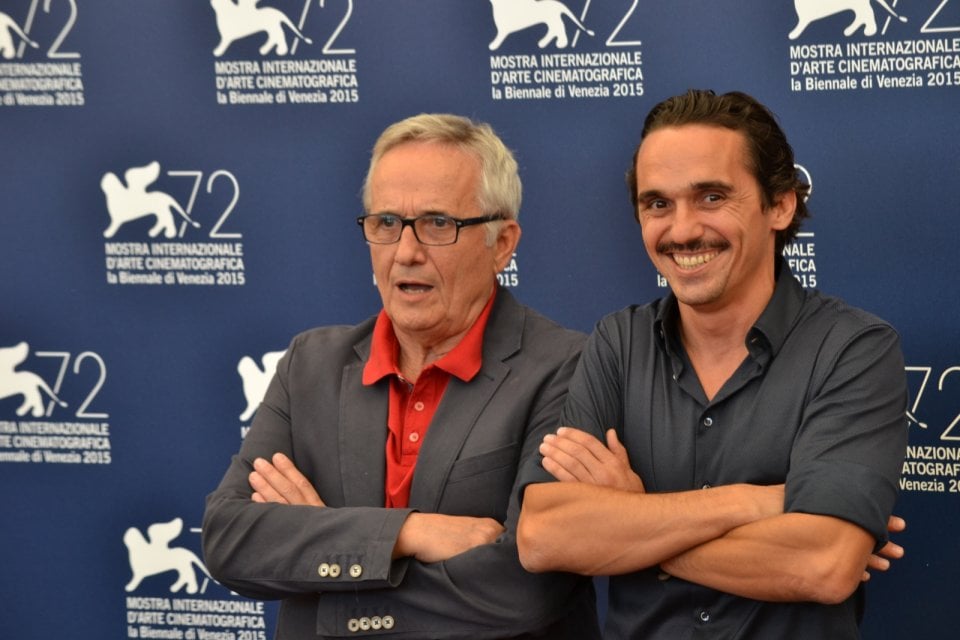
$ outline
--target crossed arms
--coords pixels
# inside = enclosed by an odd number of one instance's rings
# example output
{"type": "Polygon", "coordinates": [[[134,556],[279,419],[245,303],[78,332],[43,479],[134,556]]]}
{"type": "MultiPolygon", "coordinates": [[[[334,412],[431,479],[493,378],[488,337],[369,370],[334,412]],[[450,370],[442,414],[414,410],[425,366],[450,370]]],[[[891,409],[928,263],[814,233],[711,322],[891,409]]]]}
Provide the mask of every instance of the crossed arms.
{"type": "MultiPolygon", "coordinates": [[[[412,512],[407,516],[400,528],[392,554],[393,558],[412,557],[422,562],[431,563],[443,561],[481,545],[494,543],[505,530],[502,524],[491,518],[412,512]]],[[[314,487],[287,456],[282,453],[275,453],[270,461],[258,457],[254,462],[254,470],[250,473],[249,482],[254,492],[251,497],[254,502],[323,507],[327,507],[314,487]]]]}
{"type": "MultiPolygon", "coordinates": [[[[562,427],[556,435],[547,436],[542,445],[543,467],[561,482],[529,485],[526,489],[518,529],[518,544],[521,562],[530,572],[560,570],[589,575],[616,575],[659,565],[668,574],[738,596],[771,601],[810,601],[835,604],[847,598],[861,581],[869,578],[868,570],[887,570],[890,560],[903,556],[903,549],[890,541],[874,555],[874,537],[858,526],[836,517],[800,513],[783,513],[784,487],[737,484],[702,490],[660,494],[646,494],[641,478],[634,472],[614,430],[607,431],[607,446],[586,432],[562,427]],[[604,536],[596,536],[597,526],[602,526],[604,536]]],[[[890,518],[889,530],[901,531],[906,525],[900,518],[890,518]]]]}

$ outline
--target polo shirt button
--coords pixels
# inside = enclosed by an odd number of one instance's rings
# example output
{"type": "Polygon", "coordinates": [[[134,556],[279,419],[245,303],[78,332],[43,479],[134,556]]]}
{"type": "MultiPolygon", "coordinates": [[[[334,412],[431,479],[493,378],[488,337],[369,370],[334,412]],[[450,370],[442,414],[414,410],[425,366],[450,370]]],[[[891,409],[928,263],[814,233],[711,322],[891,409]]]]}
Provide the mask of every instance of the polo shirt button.
{"type": "Polygon", "coordinates": [[[424,410],[424,403],[421,401],[417,401],[414,405],[414,409],[419,412],[424,410]]]}
{"type": "Polygon", "coordinates": [[[329,569],[329,576],[333,578],[339,577],[341,573],[341,569],[340,565],[335,563],[331,563],[329,569]]]}
{"type": "Polygon", "coordinates": [[[383,628],[388,630],[393,628],[395,623],[393,616],[387,615],[382,617],[382,622],[383,628]]]}
{"type": "Polygon", "coordinates": [[[411,432],[408,437],[409,441],[413,442],[417,442],[420,438],[419,433],[415,432],[411,432]]]}
{"type": "Polygon", "coordinates": [[[360,630],[360,625],[359,620],[355,618],[348,619],[347,627],[349,632],[356,632],[360,630]]]}
{"type": "Polygon", "coordinates": [[[708,417],[704,418],[703,423],[704,426],[710,428],[713,424],[713,420],[712,418],[708,416],[708,417]]]}
{"type": "Polygon", "coordinates": [[[357,564],[352,564],[349,569],[349,575],[353,578],[359,578],[362,574],[363,571],[361,565],[357,564]]]}
{"type": "Polygon", "coordinates": [[[327,563],[321,563],[318,567],[318,573],[320,577],[328,577],[330,574],[330,565],[327,563]]]}
{"type": "Polygon", "coordinates": [[[702,609],[699,613],[699,618],[701,622],[706,623],[710,621],[711,617],[708,611],[702,609]]]}

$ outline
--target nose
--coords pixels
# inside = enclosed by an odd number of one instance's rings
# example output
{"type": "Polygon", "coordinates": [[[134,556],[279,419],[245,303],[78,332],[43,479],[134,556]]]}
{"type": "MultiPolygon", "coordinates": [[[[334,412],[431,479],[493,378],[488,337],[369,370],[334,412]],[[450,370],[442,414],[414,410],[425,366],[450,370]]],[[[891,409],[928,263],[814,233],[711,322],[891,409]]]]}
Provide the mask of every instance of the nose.
{"type": "Polygon", "coordinates": [[[423,261],[425,255],[423,246],[418,240],[415,234],[412,226],[405,226],[401,231],[400,239],[398,241],[394,261],[403,264],[414,264],[423,261]]]}
{"type": "Polygon", "coordinates": [[[700,239],[703,233],[703,227],[699,212],[696,207],[684,202],[677,202],[676,208],[670,228],[672,241],[679,244],[683,244],[700,239]]]}

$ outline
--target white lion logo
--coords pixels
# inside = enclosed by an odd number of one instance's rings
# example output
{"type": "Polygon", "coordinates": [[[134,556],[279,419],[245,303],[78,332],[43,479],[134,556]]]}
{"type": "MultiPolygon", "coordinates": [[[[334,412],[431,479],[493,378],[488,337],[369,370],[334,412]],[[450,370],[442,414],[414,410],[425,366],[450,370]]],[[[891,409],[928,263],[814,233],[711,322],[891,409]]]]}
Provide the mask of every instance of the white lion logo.
{"type": "Polygon", "coordinates": [[[199,590],[194,567],[198,568],[207,578],[212,579],[200,559],[191,550],[181,547],[170,547],[169,543],[181,533],[184,524],[180,518],[175,518],[169,522],[153,524],[147,528],[146,539],[137,528],[131,527],[126,530],[123,540],[128,550],[132,578],[125,588],[128,593],[135,590],[145,578],[170,571],[177,572],[177,579],[170,587],[170,592],[175,593],[185,587],[188,594],[195,594],[199,590]]]}
{"type": "MultiPolygon", "coordinates": [[[[849,37],[861,27],[864,27],[864,35],[869,36],[875,35],[877,31],[877,26],[875,14],[869,0],[794,0],[795,9],[798,17],[798,25],[788,34],[791,40],[798,38],[811,22],[848,10],[855,13],[854,21],[844,29],[844,35],[849,37]]],[[[907,19],[899,15],[889,6],[885,0],[877,0],[877,3],[893,17],[905,23],[907,19]]]]}
{"type": "Polygon", "coordinates": [[[197,222],[193,221],[172,196],[160,191],[146,191],[148,187],[160,176],[160,165],[155,160],[146,166],[129,168],[124,175],[126,186],[114,173],[108,172],[102,177],[100,185],[105,195],[107,210],[111,220],[110,224],[103,234],[107,239],[113,237],[122,224],[147,216],[156,216],[156,224],[148,231],[149,237],[157,237],[162,231],[167,239],[177,236],[174,211],[194,227],[200,226],[197,222]]]}
{"type": "Polygon", "coordinates": [[[591,36],[595,33],[586,28],[564,3],[554,0],[490,0],[497,33],[494,39],[488,46],[491,51],[499,48],[507,36],[524,29],[541,24],[547,27],[547,34],[537,42],[541,49],[546,47],[551,41],[555,41],[558,48],[565,48],[569,42],[563,18],[565,16],[579,29],[591,36]]]}
{"type": "Polygon", "coordinates": [[[244,395],[248,406],[240,416],[241,421],[248,421],[252,417],[264,396],[269,383],[275,372],[278,362],[286,351],[266,352],[261,359],[262,368],[249,356],[243,356],[240,360],[237,367],[238,372],[241,377],[244,395]]]}
{"type": "Polygon", "coordinates": [[[294,35],[308,44],[312,44],[312,40],[305,36],[289,18],[280,10],[272,7],[257,7],[259,0],[211,0],[211,5],[215,12],[217,25],[220,36],[220,42],[213,52],[216,57],[222,56],[233,42],[239,39],[262,32],[266,33],[267,39],[259,50],[260,55],[265,55],[273,49],[278,55],[286,55],[289,51],[283,27],[289,28],[294,35]]]}
{"type": "Polygon", "coordinates": [[[30,412],[33,417],[42,417],[44,413],[44,393],[63,408],[67,406],[40,376],[30,371],[15,371],[16,367],[24,361],[29,353],[29,345],[25,342],[21,342],[12,347],[0,348],[0,399],[16,395],[23,395],[23,401],[20,407],[16,410],[16,414],[21,417],[30,412]]]}
{"type": "Polygon", "coordinates": [[[16,35],[33,48],[37,48],[38,44],[29,38],[21,28],[11,17],[4,13],[0,12],[0,54],[4,58],[9,60],[15,56],[16,48],[13,36],[16,35]]]}

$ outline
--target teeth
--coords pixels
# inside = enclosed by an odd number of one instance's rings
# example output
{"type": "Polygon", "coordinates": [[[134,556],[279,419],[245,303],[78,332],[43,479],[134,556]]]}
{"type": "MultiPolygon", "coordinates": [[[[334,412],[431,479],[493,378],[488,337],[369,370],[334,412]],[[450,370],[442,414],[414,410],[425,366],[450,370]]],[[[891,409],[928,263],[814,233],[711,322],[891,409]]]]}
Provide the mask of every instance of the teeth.
{"type": "Polygon", "coordinates": [[[682,268],[694,268],[703,265],[715,258],[719,254],[718,250],[713,252],[704,254],[689,255],[672,254],[672,257],[675,263],[682,268]]]}

